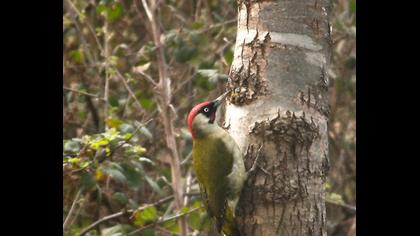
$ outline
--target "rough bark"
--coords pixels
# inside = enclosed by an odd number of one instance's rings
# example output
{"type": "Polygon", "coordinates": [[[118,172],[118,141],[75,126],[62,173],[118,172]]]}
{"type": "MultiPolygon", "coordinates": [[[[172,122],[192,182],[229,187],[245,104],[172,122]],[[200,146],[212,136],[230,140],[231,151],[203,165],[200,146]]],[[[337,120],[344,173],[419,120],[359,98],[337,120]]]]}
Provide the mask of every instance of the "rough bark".
{"type": "Polygon", "coordinates": [[[324,192],[324,185],[328,164],[328,140],[327,133],[328,107],[328,84],[327,69],[330,51],[330,27],[329,22],[330,0],[302,0],[286,1],[238,0],[238,27],[234,57],[230,75],[231,79],[227,86],[233,91],[226,106],[225,121],[228,130],[243,151],[246,167],[250,168],[256,156],[260,155],[257,171],[249,178],[243,191],[237,210],[237,222],[243,235],[326,235],[324,192]]]}

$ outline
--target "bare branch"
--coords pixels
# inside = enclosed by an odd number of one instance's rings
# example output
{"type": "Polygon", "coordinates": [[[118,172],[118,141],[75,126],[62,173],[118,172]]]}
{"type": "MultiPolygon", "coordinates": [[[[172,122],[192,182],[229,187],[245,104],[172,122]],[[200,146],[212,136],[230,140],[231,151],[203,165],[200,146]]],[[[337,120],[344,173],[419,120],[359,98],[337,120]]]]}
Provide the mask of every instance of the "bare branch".
{"type": "MultiPolygon", "coordinates": [[[[93,27],[87,22],[89,21],[85,21],[86,25],[88,28],[90,32],[94,38],[97,45],[100,51],[102,52],[105,50],[102,47],[98,38],[96,35],[95,30],[93,30],[93,27]]],[[[69,5],[74,12],[80,17],[78,18],[83,18],[84,16],[77,8],[71,0],[67,0],[68,5],[69,5]]]]}
{"type": "MultiPolygon", "coordinates": [[[[157,60],[159,75],[159,81],[156,87],[155,94],[163,125],[166,139],[166,143],[171,155],[170,161],[172,180],[172,187],[174,191],[175,199],[175,206],[178,211],[183,207],[183,194],[184,190],[181,182],[182,178],[181,174],[179,153],[178,152],[174,130],[173,119],[171,119],[171,110],[170,106],[171,102],[171,82],[168,77],[167,66],[165,59],[163,46],[160,40],[161,32],[157,18],[156,11],[159,7],[160,1],[153,1],[142,0],[142,4],[149,19],[154,43],[158,51],[157,56],[157,60]]],[[[188,236],[188,226],[185,218],[181,216],[179,223],[182,236],[188,236]]]]}
{"type": "MultiPolygon", "coordinates": [[[[103,56],[105,57],[105,61],[104,65],[105,69],[105,77],[104,94],[104,98],[105,102],[104,107],[104,119],[106,120],[108,117],[108,106],[109,86],[109,79],[110,75],[109,70],[109,47],[108,42],[109,38],[108,31],[108,23],[107,19],[105,19],[104,28],[104,43],[103,41],[104,47],[103,56]]],[[[105,128],[107,131],[108,127],[108,126],[106,122],[105,123],[105,128]]]]}
{"type": "Polygon", "coordinates": [[[115,68],[116,73],[121,81],[122,81],[124,86],[130,95],[134,100],[136,104],[139,108],[142,113],[143,111],[143,109],[140,103],[134,93],[131,89],[124,77],[119,71],[115,68]]]}
{"type": "Polygon", "coordinates": [[[126,236],[133,235],[137,233],[139,233],[154,226],[173,220],[177,219],[194,212],[203,208],[204,207],[196,207],[198,208],[194,208],[186,212],[181,213],[162,219],[161,219],[155,222],[144,226],[129,233],[124,236],[126,236]]]}
{"type": "Polygon", "coordinates": [[[237,22],[237,18],[225,21],[222,22],[217,24],[213,24],[206,28],[198,32],[200,33],[204,33],[212,29],[216,28],[229,24],[237,22]]]}
{"type": "Polygon", "coordinates": [[[181,165],[184,165],[188,163],[192,157],[192,151],[190,151],[190,152],[181,163],[181,165]]]}
{"type": "Polygon", "coordinates": [[[343,203],[339,203],[328,199],[326,199],[325,202],[330,204],[339,206],[345,208],[354,212],[356,212],[356,207],[348,204],[343,203]]]}
{"type": "Polygon", "coordinates": [[[167,197],[166,197],[159,200],[151,204],[148,204],[137,209],[124,210],[110,215],[104,217],[96,221],[81,231],[78,236],[83,236],[94,228],[101,224],[110,220],[118,218],[123,216],[129,214],[146,209],[148,207],[153,206],[157,206],[165,203],[173,199],[175,197],[172,195],[167,197]]]}
{"type": "Polygon", "coordinates": [[[69,213],[68,213],[66,218],[63,224],[63,230],[64,232],[67,228],[69,224],[71,217],[72,216],[74,211],[76,207],[76,205],[80,198],[81,190],[77,190],[79,191],[77,192],[71,207],[69,213]]]}
{"type": "Polygon", "coordinates": [[[147,2],[147,0],[142,0],[142,4],[145,10],[147,16],[152,23],[153,20],[153,16],[150,10],[149,6],[147,2]]]}
{"type": "Polygon", "coordinates": [[[63,89],[69,91],[73,92],[87,96],[92,97],[98,99],[102,101],[104,101],[104,99],[95,94],[90,93],[81,91],[79,90],[74,89],[63,86],[63,89]]]}
{"type": "Polygon", "coordinates": [[[157,86],[157,84],[150,75],[147,74],[141,71],[137,70],[134,72],[137,73],[141,75],[146,78],[146,80],[153,84],[155,86],[157,86]]]}
{"type": "Polygon", "coordinates": [[[142,127],[146,127],[146,126],[149,122],[153,120],[154,119],[151,119],[144,124],[139,125],[137,126],[136,124],[136,128],[135,130],[130,137],[113,149],[109,155],[109,156],[113,156],[114,153],[125,144],[127,144],[138,132],[142,127]]]}

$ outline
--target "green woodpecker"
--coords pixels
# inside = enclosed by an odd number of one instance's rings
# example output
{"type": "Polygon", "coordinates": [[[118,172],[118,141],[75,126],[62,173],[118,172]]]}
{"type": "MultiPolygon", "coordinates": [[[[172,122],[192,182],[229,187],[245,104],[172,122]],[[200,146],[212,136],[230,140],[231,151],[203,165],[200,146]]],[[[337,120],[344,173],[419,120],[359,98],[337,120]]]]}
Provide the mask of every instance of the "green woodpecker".
{"type": "Polygon", "coordinates": [[[224,235],[233,236],[238,235],[237,227],[234,222],[235,212],[242,188],[247,177],[242,155],[239,147],[229,133],[215,123],[216,113],[218,106],[222,103],[228,92],[214,100],[197,104],[190,112],[188,116],[188,126],[193,138],[193,148],[192,153],[193,161],[193,165],[198,181],[203,202],[209,216],[216,220],[217,232],[223,231],[224,235]]]}

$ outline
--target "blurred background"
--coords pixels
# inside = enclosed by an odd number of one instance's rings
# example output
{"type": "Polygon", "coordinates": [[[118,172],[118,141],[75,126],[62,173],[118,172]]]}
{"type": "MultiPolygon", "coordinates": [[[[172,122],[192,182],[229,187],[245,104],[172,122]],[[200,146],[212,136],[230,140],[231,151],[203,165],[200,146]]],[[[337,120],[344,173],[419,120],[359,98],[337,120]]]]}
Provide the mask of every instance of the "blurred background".
{"type": "MultiPolygon", "coordinates": [[[[158,77],[157,59],[149,21],[140,0],[63,0],[63,174],[63,211],[64,235],[123,235],[141,227],[143,231],[132,235],[171,235],[180,232],[175,220],[168,220],[157,226],[149,227],[151,222],[176,214],[173,204],[170,169],[163,128],[160,120],[158,108],[153,97],[154,84],[158,77]],[[121,213],[108,218],[93,226],[94,222],[116,213],[121,213]],[[137,212],[130,210],[140,208],[137,212]]],[[[216,96],[223,90],[232,60],[235,41],[237,8],[235,0],[164,0],[159,7],[160,16],[158,23],[162,29],[161,40],[164,44],[169,76],[171,81],[175,131],[182,163],[181,170],[188,188],[184,199],[185,207],[182,211],[188,213],[189,232],[195,235],[209,226],[205,211],[195,209],[201,204],[197,188],[191,173],[191,139],[186,126],[186,116],[194,104],[216,96]]],[[[329,125],[330,157],[331,166],[325,188],[327,192],[327,218],[328,236],[355,236],[356,189],[356,0],[334,0],[331,18],[333,37],[332,61],[328,72],[330,77],[330,103],[331,109],[329,125]]]]}

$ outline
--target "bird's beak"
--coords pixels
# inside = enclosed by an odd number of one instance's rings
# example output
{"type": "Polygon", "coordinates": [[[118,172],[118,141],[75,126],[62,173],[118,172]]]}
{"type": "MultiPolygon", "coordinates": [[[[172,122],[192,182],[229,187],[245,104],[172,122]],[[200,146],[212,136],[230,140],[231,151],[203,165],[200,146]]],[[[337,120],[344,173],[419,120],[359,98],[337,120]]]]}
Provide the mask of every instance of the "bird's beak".
{"type": "Polygon", "coordinates": [[[228,94],[230,91],[228,91],[224,93],[220,96],[214,100],[213,101],[215,107],[217,107],[223,102],[225,98],[228,94]]]}

